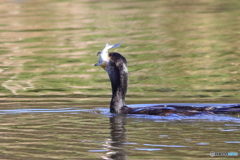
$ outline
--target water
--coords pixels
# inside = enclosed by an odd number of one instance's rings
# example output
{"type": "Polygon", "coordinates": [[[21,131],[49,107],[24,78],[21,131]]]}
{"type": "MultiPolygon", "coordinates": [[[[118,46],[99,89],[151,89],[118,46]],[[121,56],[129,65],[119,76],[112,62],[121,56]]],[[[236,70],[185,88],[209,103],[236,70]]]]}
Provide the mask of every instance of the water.
{"type": "Polygon", "coordinates": [[[0,53],[1,57],[0,68],[0,116],[1,132],[0,159],[108,159],[156,159],[165,158],[172,159],[200,157],[206,159],[210,158],[210,151],[221,152],[239,152],[239,115],[171,116],[162,117],[138,115],[130,116],[121,116],[109,113],[108,107],[111,93],[109,80],[107,74],[99,67],[92,66],[97,62],[97,52],[102,50],[106,42],[113,43],[123,42],[120,47],[110,50],[122,53],[128,61],[129,73],[129,86],[126,99],[128,104],[181,103],[240,103],[239,49],[239,28],[240,2],[232,0],[214,0],[208,3],[202,0],[188,1],[163,0],[159,1],[94,1],[63,0],[59,1],[39,0],[34,1],[22,0],[3,1],[0,6],[1,13],[0,26],[0,53]]]}
{"type": "Polygon", "coordinates": [[[47,104],[35,105],[21,107],[23,106],[13,107],[21,109],[0,109],[1,136],[1,141],[0,154],[2,159],[30,159],[34,158],[39,159],[100,159],[114,158],[112,159],[148,159],[171,158],[175,159],[179,157],[188,158],[197,156],[204,158],[209,158],[210,151],[221,152],[239,152],[239,140],[240,120],[238,116],[222,115],[190,116],[150,116],[146,115],[124,116],[109,113],[107,108],[96,107],[93,109],[83,109],[80,105],[76,104],[68,105],[70,104],[52,105],[47,104]]]}

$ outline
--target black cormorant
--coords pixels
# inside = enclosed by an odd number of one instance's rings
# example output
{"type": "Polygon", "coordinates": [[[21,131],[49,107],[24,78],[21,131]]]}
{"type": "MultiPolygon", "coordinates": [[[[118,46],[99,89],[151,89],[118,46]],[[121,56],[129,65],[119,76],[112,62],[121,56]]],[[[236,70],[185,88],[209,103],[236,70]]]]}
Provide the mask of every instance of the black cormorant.
{"type": "Polygon", "coordinates": [[[110,113],[127,114],[137,114],[160,115],[168,115],[172,114],[187,115],[192,115],[204,113],[240,113],[240,104],[233,104],[225,105],[227,104],[216,106],[211,106],[211,104],[201,107],[185,105],[164,105],[158,104],[160,105],[155,105],[147,107],[134,108],[126,106],[125,102],[125,98],[127,90],[128,84],[128,73],[127,62],[125,58],[120,54],[116,52],[108,52],[109,49],[119,47],[120,43],[113,45],[107,43],[104,49],[100,52],[98,52],[99,58],[98,63],[94,66],[101,66],[108,74],[111,82],[112,92],[112,96],[110,104],[110,113]]]}

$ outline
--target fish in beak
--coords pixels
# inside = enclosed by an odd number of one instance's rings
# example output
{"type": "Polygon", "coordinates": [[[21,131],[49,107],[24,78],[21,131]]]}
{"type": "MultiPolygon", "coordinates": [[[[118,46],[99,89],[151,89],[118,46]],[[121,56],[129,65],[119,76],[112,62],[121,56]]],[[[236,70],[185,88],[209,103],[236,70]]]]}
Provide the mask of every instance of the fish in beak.
{"type": "Polygon", "coordinates": [[[112,48],[116,48],[119,47],[122,42],[112,45],[108,44],[110,43],[106,43],[106,45],[104,49],[100,52],[97,53],[97,55],[99,55],[98,63],[97,63],[93,66],[100,66],[105,70],[107,63],[108,62],[110,57],[109,58],[108,50],[112,48]]]}

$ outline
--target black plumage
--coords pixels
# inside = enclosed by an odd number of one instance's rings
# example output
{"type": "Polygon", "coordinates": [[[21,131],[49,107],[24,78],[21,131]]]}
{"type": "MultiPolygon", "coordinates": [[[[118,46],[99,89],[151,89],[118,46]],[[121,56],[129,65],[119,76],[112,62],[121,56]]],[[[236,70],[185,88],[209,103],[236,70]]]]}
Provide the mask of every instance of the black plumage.
{"type": "Polygon", "coordinates": [[[128,75],[127,62],[125,58],[120,54],[116,52],[111,52],[108,54],[109,58],[106,64],[105,70],[106,70],[109,76],[111,82],[112,92],[112,96],[110,104],[110,112],[112,113],[125,114],[138,114],[159,115],[164,116],[172,114],[185,115],[193,115],[206,113],[207,114],[229,113],[233,114],[234,113],[240,113],[240,104],[232,104],[215,107],[213,106],[205,106],[201,107],[177,105],[155,105],[147,107],[132,108],[125,105],[125,97],[127,92],[128,84],[128,75]]]}

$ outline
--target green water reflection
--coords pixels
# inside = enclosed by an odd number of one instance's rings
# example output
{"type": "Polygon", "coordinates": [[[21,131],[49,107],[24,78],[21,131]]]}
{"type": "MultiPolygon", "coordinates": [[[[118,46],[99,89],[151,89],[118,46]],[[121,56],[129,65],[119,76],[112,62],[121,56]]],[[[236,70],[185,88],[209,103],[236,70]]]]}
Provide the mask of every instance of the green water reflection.
{"type": "MultiPolygon", "coordinates": [[[[74,103],[69,106],[69,103],[63,104],[48,104],[38,104],[27,106],[14,106],[22,109],[14,110],[10,109],[6,110],[1,108],[0,125],[1,140],[0,155],[1,159],[30,159],[34,158],[39,159],[95,159],[100,158],[104,159],[108,158],[117,159],[157,159],[161,158],[174,159],[181,157],[184,159],[194,157],[208,159],[210,151],[221,152],[239,152],[239,123],[234,122],[232,118],[228,117],[221,122],[214,121],[213,117],[205,121],[185,117],[185,120],[178,119],[172,120],[160,117],[150,118],[140,118],[116,115],[109,118],[106,117],[101,110],[79,110],[79,104],[74,103]],[[60,112],[59,108],[70,108],[64,112],[60,112]],[[43,108],[53,108],[48,110],[43,108]],[[73,112],[69,112],[71,107],[73,112]]],[[[93,109],[93,106],[88,107],[93,109]]]]}
{"type": "Polygon", "coordinates": [[[1,52],[2,57],[1,68],[1,86],[0,91],[2,98],[12,101],[18,101],[14,95],[25,95],[27,100],[29,95],[39,97],[43,95],[52,95],[49,100],[53,100],[54,95],[79,95],[79,98],[71,98],[72,101],[108,100],[102,97],[107,97],[111,94],[108,76],[99,68],[92,67],[98,58],[94,55],[102,49],[106,42],[113,43],[123,41],[122,47],[114,50],[121,53],[127,58],[130,72],[130,82],[127,99],[129,103],[139,100],[138,96],[146,98],[141,98],[141,102],[173,102],[184,101],[199,102],[203,101],[214,102],[238,102],[239,92],[239,47],[238,43],[239,31],[239,9],[240,4],[236,1],[213,1],[206,3],[200,0],[192,2],[172,1],[153,1],[149,2],[139,1],[128,1],[124,3],[116,1],[112,2],[76,1],[40,1],[33,3],[25,0],[21,3],[7,2],[3,3],[1,9],[5,15],[1,22],[1,52]],[[16,8],[10,12],[7,8],[12,7],[16,8]]]}
{"type": "Polygon", "coordinates": [[[0,131],[1,136],[0,159],[79,159],[115,158],[130,159],[189,158],[196,157],[208,159],[210,151],[223,152],[221,151],[239,152],[239,123],[230,121],[219,122],[214,120],[209,122],[195,120],[191,121],[165,121],[161,122],[142,118],[116,117],[105,117],[108,113],[108,107],[111,94],[110,84],[107,74],[100,68],[93,66],[97,61],[96,53],[102,50],[106,42],[113,43],[123,42],[121,47],[111,50],[119,52],[125,56],[128,61],[129,71],[129,87],[126,99],[128,104],[175,102],[187,102],[240,103],[239,98],[240,79],[239,64],[240,2],[235,0],[216,0],[206,1],[202,0],[188,1],[169,0],[147,1],[136,0],[118,1],[70,0],[37,0],[33,1],[23,0],[16,0],[10,1],[2,0],[0,7],[0,53],[1,57],[0,68],[0,110],[35,108],[46,109],[75,107],[82,109],[106,108],[106,114],[101,115],[90,112],[64,113],[38,113],[4,114],[0,116],[0,131]]]}

